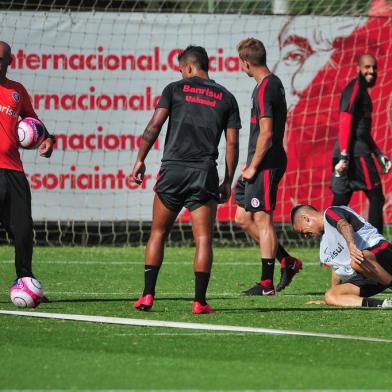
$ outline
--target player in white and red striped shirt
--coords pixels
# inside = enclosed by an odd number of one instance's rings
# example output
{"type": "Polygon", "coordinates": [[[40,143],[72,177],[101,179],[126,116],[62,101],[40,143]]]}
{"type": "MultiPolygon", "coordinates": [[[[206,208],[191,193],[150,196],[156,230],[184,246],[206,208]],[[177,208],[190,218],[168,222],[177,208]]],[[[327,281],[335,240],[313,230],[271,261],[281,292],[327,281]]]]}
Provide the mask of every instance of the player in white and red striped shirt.
{"type": "Polygon", "coordinates": [[[333,267],[332,287],[325,293],[325,303],[334,306],[392,307],[392,300],[384,299],[368,298],[383,291],[392,286],[392,245],[378,232],[376,228],[348,207],[344,206],[333,206],[326,209],[323,214],[310,205],[298,205],[291,211],[291,218],[294,230],[308,237],[314,238],[322,236],[320,246],[320,261],[322,266],[333,267]]]}

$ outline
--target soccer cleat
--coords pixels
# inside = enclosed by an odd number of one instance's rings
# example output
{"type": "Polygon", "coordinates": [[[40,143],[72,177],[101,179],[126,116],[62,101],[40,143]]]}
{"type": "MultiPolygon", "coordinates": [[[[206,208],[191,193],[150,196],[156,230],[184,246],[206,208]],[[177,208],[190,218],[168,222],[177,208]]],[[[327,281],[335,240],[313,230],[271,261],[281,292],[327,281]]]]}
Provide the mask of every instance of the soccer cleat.
{"type": "Polygon", "coordinates": [[[215,312],[215,310],[209,305],[208,304],[204,305],[197,301],[194,301],[192,307],[192,313],[195,314],[210,314],[215,312]]]}
{"type": "Polygon", "coordinates": [[[381,307],[382,308],[392,308],[392,299],[385,299],[382,304],[381,307]]]}
{"type": "Polygon", "coordinates": [[[273,285],[272,284],[268,285],[263,284],[262,281],[260,281],[256,283],[256,285],[247,290],[241,292],[240,296],[270,296],[275,295],[275,290],[273,285]]]}
{"type": "Polygon", "coordinates": [[[293,278],[302,268],[302,262],[299,260],[293,257],[286,257],[282,259],[281,266],[281,277],[280,281],[277,286],[276,289],[277,292],[281,291],[287,287],[291,282],[293,278]]]}
{"type": "Polygon", "coordinates": [[[144,296],[142,295],[135,303],[134,301],[133,307],[141,311],[148,311],[152,308],[154,299],[154,297],[152,294],[148,294],[144,296]]]}

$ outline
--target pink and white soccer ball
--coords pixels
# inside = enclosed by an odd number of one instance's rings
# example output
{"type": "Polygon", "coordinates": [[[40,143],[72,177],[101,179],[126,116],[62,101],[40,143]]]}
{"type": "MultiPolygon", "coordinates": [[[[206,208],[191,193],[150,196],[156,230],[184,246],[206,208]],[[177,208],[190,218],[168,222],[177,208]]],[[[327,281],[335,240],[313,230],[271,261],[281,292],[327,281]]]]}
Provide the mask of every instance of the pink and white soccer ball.
{"type": "Polygon", "coordinates": [[[44,124],[40,120],[30,117],[26,117],[19,122],[17,130],[18,134],[18,138],[20,146],[25,149],[36,149],[42,143],[45,138],[46,132],[44,124]]]}
{"type": "Polygon", "coordinates": [[[43,288],[39,281],[33,278],[29,277],[22,277],[17,280],[9,289],[10,298],[14,305],[21,308],[34,308],[38,306],[40,302],[44,295],[43,288]]]}

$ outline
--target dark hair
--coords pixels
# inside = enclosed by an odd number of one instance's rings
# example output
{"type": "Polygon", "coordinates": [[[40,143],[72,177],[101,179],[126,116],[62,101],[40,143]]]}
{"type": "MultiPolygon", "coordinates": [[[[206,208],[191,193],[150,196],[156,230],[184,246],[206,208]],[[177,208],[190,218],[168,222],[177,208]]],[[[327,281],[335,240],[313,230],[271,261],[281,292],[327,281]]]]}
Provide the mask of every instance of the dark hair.
{"type": "Polygon", "coordinates": [[[260,40],[253,38],[248,38],[241,41],[237,46],[237,50],[241,59],[241,60],[245,60],[249,62],[255,66],[266,66],[266,52],[265,48],[263,44],[260,40]]]}
{"type": "Polygon", "coordinates": [[[209,59],[206,51],[204,47],[198,46],[189,45],[185,50],[178,55],[178,61],[185,60],[192,62],[197,68],[203,71],[208,72],[209,68],[209,59]]]}
{"type": "Polygon", "coordinates": [[[296,205],[291,211],[291,221],[292,225],[294,225],[294,221],[297,214],[299,210],[304,208],[309,209],[316,211],[317,211],[317,209],[310,205],[296,205]]]}

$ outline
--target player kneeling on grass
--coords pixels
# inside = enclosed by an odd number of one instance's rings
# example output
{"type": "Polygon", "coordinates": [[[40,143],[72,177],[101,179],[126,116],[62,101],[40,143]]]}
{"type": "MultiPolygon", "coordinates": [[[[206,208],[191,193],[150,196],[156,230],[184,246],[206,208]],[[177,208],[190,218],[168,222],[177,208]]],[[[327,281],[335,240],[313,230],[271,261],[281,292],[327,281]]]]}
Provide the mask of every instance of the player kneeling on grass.
{"type": "Polygon", "coordinates": [[[190,210],[193,234],[196,245],[196,254],[194,260],[195,286],[195,299],[192,309],[192,313],[212,313],[213,309],[206,303],[206,294],[213,259],[212,248],[212,239],[217,203],[227,201],[230,196],[232,182],[238,159],[238,130],[241,126],[237,102],[230,92],[208,77],[209,58],[203,47],[189,46],[178,56],[179,66],[183,79],[170,84],[164,89],[154,114],[144,132],[136,163],[133,169],[132,178],[138,184],[142,183],[145,170],[144,161],[160,132],[162,125],[169,118],[162,163],[155,189],[156,194],[154,198],[152,227],[145,253],[145,286],[142,296],[134,303],[134,307],[140,310],[150,310],[153,305],[156,283],[160,267],[163,261],[164,243],[181,209],[185,206],[190,210]],[[218,146],[223,131],[226,137],[226,170],[224,180],[220,186],[216,165],[218,154],[218,146]]]}
{"type": "Polygon", "coordinates": [[[321,266],[333,267],[333,285],[325,294],[325,304],[335,306],[392,308],[392,300],[368,298],[381,292],[392,286],[392,245],[370,224],[348,207],[342,206],[334,206],[327,208],[323,214],[310,205],[300,205],[293,208],[291,212],[291,218],[294,230],[308,237],[314,238],[322,236],[320,247],[320,256],[321,266]]]}

